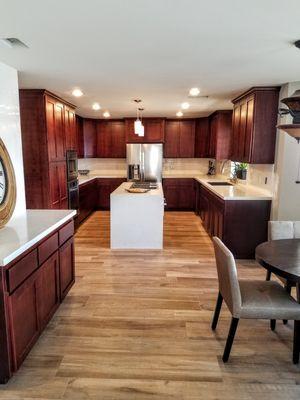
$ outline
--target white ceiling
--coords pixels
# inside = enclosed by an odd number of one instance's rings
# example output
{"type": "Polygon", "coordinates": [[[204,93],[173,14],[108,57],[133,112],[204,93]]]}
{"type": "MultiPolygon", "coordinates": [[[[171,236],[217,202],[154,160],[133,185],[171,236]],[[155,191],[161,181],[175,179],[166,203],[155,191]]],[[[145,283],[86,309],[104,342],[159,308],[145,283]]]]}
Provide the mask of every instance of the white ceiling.
{"type": "Polygon", "coordinates": [[[10,49],[0,44],[0,60],[19,69],[20,88],[45,88],[58,94],[78,105],[78,114],[93,117],[102,117],[102,111],[91,111],[91,104],[97,101],[115,117],[135,115],[132,99],[142,97],[147,116],[174,116],[182,101],[186,101],[189,87],[199,86],[202,95],[209,95],[208,99],[191,99],[191,107],[184,116],[205,115],[216,109],[231,108],[230,100],[237,94],[254,85],[271,85],[300,80],[300,51],[291,44],[300,37],[300,0],[290,0],[175,0],[0,0],[0,37],[17,37],[28,45],[29,49],[10,49]],[[80,87],[85,95],[81,98],[76,99],[70,95],[73,87],[80,87]]]}

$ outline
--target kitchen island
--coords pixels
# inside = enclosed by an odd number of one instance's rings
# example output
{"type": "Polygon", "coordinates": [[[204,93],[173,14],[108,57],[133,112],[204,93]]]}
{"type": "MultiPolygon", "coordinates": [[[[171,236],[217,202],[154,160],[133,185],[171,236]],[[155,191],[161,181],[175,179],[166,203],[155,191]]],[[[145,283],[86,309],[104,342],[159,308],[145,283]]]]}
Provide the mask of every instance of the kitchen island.
{"type": "Polygon", "coordinates": [[[110,217],[111,221],[111,249],[163,249],[163,227],[164,205],[164,197],[161,183],[159,183],[157,189],[152,189],[145,193],[130,193],[126,191],[132,184],[132,182],[123,182],[110,196],[111,213],[110,217]]]}

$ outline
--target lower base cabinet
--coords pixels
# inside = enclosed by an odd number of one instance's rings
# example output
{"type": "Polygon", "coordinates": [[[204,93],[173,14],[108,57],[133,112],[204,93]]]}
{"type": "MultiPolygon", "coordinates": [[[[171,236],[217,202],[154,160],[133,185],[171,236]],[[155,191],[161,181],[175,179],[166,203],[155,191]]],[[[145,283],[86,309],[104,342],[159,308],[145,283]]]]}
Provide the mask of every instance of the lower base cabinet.
{"type": "Polygon", "coordinates": [[[220,238],[231,251],[237,259],[253,259],[255,254],[255,249],[258,245],[267,240],[267,236],[268,222],[270,218],[271,200],[223,200],[199,183],[197,190],[197,210],[202,221],[204,227],[210,236],[216,236],[220,238]]]}
{"type": "Polygon", "coordinates": [[[60,286],[60,298],[62,301],[75,281],[74,255],[74,241],[71,237],[66,243],[62,245],[59,251],[59,264],[60,286]]]}
{"type": "Polygon", "coordinates": [[[73,221],[71,221],[43,241],[37,244],[11,264],[2,268],[1,275],[0,306],[1,310],[0,319],[0,336],[1,348],[0,383],[5,383],[19,367],[50,320],[71,287],[75,281],[74,272],[74,266],[73,221]]]}
{"type": "Polygon", "coordinates": [[[171,211],[194,211],[196,198],[195,183],[194,179],[190,178],[164,178],[163,181],[163,190],[166,203],[166,210],[171,211]]]}
{"type": "Polygon", "coordinates": [[[109,210],[110,208],[110,194],[119,186],[124,182],[126,181],[126,179],[120,178],[98,178],[98,196],[97,209],[104,210],[109,210]]]}

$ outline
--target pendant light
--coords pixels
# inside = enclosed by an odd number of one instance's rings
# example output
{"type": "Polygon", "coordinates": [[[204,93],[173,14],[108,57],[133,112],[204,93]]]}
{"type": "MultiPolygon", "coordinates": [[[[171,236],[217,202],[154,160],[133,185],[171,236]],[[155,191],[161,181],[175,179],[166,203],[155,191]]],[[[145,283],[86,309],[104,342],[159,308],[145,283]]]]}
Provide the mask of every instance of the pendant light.
{"type": "Polygon", "coordinates": [[[141,101],[140,99],[135,99],[134,102],[136,103],[137,107],[136,111],[137,113],[137,118],[134,123],[134,133],[139,136],[141,136],[140,135],[142,131],[142,123],[139,117],[139,108],[138,106],[141,101]]]}
{"type": "MultiPolygon", "coordinates": [[[[292,137],[294,137],[299,145],[300,143],[300,90],[296,90],[293,95],[287,98],[282,99],[281,102],[285,104],[289,108],[279,108],[279,115],[281,116],[289,114],[293,117],[293,124],[281,124],[277,126],[277,128],[288,133],[292,137]]],[[[299,156],[298,171],[296,183],[300,185],[300,154],[299,156]]]]}
{"type": "Polygon", "coordinates": [[[138,109],[141,119],[140,118],[141,125],[141,127],[140,125],[138,136],[143,137],[144,137],[144,125],[142,123],[142,113],[144,110],[144,108],[140,108],[138,109]]]}

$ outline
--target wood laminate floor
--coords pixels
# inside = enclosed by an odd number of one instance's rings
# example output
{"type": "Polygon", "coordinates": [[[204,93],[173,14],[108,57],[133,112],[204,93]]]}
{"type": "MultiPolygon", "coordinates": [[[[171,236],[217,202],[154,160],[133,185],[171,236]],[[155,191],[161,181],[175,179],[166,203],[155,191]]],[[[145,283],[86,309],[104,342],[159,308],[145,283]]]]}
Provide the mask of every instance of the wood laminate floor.
{"type": "MultiPolygon", "coordinates": [[[[76,283],[18,372],[7,385],[0,387],[0,399],[14,400],[47,399],[81,400],[86,399],[197,399],[214,400],[287,399],[292,400],[300,398],[300,368],[292,364],[292,322],[285,326],[279,321],[276,333],[270,330],[268,321],[241,321],[229,363],[225,365],[220,361],[229,325],[229,314],[224,306],[216,333],[211,332],[210,324],[217,293],[217,277],[211,241],[201,226],[200,219],[192,213],[165,213],[165,247],[163,251],[110,251],[109,246],[109,212],[96,212],[80,227],[76,235],[76,283]]],[[[265,278],[265,271],[251,262],[243,262],[238,264],[240,278],[265,278]]]]}

